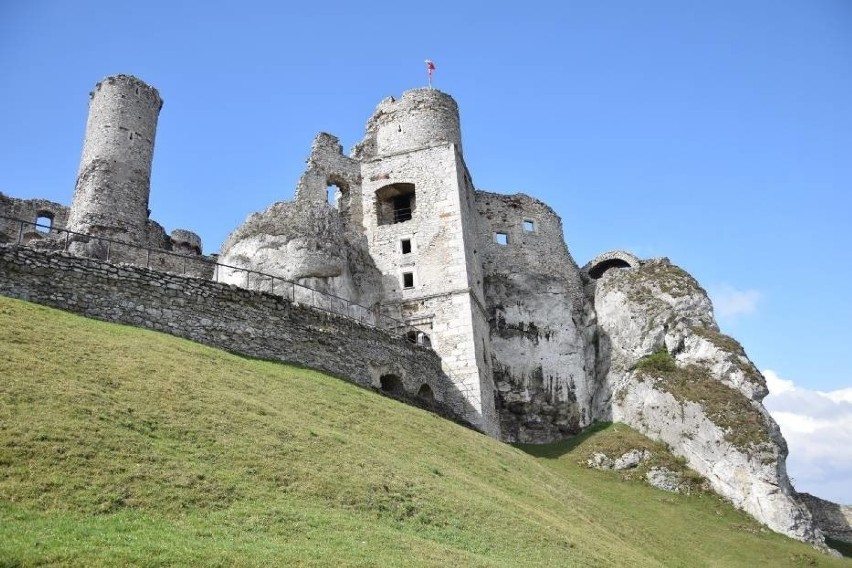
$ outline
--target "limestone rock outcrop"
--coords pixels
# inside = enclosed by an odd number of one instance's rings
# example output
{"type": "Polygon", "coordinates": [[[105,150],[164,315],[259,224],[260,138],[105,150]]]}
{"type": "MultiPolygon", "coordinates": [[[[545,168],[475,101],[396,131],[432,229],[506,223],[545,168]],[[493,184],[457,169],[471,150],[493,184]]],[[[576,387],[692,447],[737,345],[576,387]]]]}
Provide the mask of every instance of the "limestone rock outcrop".
{"type": "Polygon", "coordinates": [[[812,514],[815,523],[826,536],[836,540],[852,544],[852,506],[838,504],[807,493],[799,493],[798,497],[812,514]]]}
{"type": "Polygon", "coordinates": [[[594,285],[594,303],[598,324],[598,371],[604,379],[598,401],[603,416],[625,423],[651,438],[665,442],[675,454],[685,457],[689,466],[708,479],[712,489],[771,528],[798,539],[819,544],[824,540],[819,530],[815,528],[808,510],[797,499],[786,472],[787,446],[776,423],[760,403],[768,391],[762,377],[734,340],[719,333],[707,294],[689,274],[664,259],[656,259],[637,268],[608,270],[594,285]]]}
{"type": "MultiPolygon", "coordinates": [[[[381,277],[369,261],[369,255],[346,237],[338,211],[324,203],[276,202],[263,211],[252,215],[228,237],[222,247],[220,264],[255,271],[300,284],[367,306],[374,304],[380,292],[381,277]]],[[[268,279],[246,275],[245,270],[221,268],[219,280],[252,289],[267,290],[271,287],[268,279]]]]}

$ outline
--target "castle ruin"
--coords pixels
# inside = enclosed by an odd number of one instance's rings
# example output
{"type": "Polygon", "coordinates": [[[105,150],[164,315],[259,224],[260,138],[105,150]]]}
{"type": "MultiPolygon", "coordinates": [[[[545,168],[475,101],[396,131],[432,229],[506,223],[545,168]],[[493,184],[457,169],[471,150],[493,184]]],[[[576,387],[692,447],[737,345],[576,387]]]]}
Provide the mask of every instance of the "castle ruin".
{"type": "MultiPolygon", "coordinates": [[[[158,115],[162,102],[157,91],[134,77],[120,75],[104,79],[92,92],[81,163],[71,207],[38,199],[16,199],[0,194],[0,243],[98,259],[97,277],[110,282],[113,264],[134,265],[114,277],[129,279],[139,295],[152,285],[169,293],[152,296],[149,302],[179,302],[179,311],[160,305],[138,305],[139,317],[123,315],[114,319],[178,333],[148,314],[178,313],[193,325],[183,335],[218,345],[245,345],[243,351],[276,359],[274,333],[235,324],[229,310],[228,337],[204,329],[215,323],[217,309],[206,309],[196,322],[175,278],[148,277],[145,269],[183,274],[215,283],[215,287],[191,285],[199,304],[218,296],[250,305],[252,292],[276,294],[275,281],[290,283],[401,323],[414,345],[413,350],[394,347],[392,359],[426,357],[407,367],[381,360],[381,336],[372,334],[368,343],[345,341],[348,356],[369,344],[372,360],[351,367],[351,380],[388,391],[398,390],[448,403],[460,417],[484,433],[508,442],[548,443],[578,432],[596,420],[619,420],[671,446],[721,494],[775,530],[818,544],[822,538],[791,485],[785,470],[786,446],[778,428],[760,402],[768,392],[762,377],[736,342],[719,333],[707,295],[693,278],[664,259],[641,260],[626,251],[606,252],[579,268],[564,242],[561,218],[543,202],[524,194],[506,195],[477,190],[464,159],[459,111],[454,99],[442,91],[420,88],[381,101],[367,122],[365,136],[346,156],[336,136],[318,133],[292,201],[279,201],[252,215],[228,236],[217,258],[203,255],[199,236],[181,228],[168,233],[149,217],[150,174],[158,115]],[[664,377],[650,377],[636,369],[642,358],[664,350],[680,368],[701,366],[714,388],[723,389],[762,425],[752,439],[734,436],[736,426],[665,385],[664,377]],[[228,294],[228,285],[240,288],[240,294],[228,294]]],[[[19,268],[34,261],[31,252],[7,254],[8,278],[0,279],[0,293],[57,304],[34,270],[19,268]]],[[[330,337],[293,351],[296,362],[323,367],[324,350],[343,368],[347,363],[330,337]]],[[[256,304],[286,313],[289,303],[266,298],[256,304]]],[[[303,313],[313,323],[298,328],[305,334],[322,333],[323,324],[303,313]]],[[[109,319],[108,297],[102,297],[95,316],[109,319]]],[[[50,265],[86,271],[70,257],[50,265]]],[[[276,326],[260,307],[250,316],[276,326]]],[[[359,316],[359,326],[377,323],[359,316]]],[[[130,293],[121,305],[134,303],[130,293]]]]}

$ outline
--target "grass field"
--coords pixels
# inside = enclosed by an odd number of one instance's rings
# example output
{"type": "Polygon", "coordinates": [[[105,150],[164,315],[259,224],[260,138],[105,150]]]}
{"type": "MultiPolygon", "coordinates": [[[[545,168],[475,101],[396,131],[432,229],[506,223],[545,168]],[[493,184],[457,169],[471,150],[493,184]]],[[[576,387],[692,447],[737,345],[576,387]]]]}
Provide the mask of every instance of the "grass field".
{"type": "Polygon", "coordinates": [[[622,426],[602,427],[583,437],[550,446],[515,448],[383,396],[311,370],[237,356],[158,333],[89,320],[25,302],[0,298],[0,566],[62,565],[105,566],[852,566],[852,562],[830,558],[800,543],[762,529],[757,523],[710,494],[674,495],[578,464],[592,447],[606,447],[634,434],[622,426]]]}

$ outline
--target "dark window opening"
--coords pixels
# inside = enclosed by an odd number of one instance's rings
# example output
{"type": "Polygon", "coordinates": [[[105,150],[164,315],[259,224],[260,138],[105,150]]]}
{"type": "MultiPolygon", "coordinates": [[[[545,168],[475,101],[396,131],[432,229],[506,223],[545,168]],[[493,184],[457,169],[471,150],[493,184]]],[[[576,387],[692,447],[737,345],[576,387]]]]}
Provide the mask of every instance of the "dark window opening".
{"type": "Polygon", "coordinates": [[[606,260],[597,264],[590,269],[588,273],[592,279],[598,279],[607,271],[613,268],[630,268],[631,266],[627,261],[616,258],[612,259],[606,260]]]}
{"type": "Polygon", "coordinates": [[[398,376],[390,374],[380,376],[381,391],[397,394],[404,394],[404,389],[401,381],[398,376]]]}
{"type": "Polygon", "coordinates": [[[505,247],[508,243],[508,234],[504,232],[494,232],[494,239],[497,244],[505,247]]]}
{"type": "Polygon", "coordinates": [[[525,219],[524,221],[523,219],[523,230],[526,232],[534,232],[536,231],[535,222],[532,220],[525,219]]]}
{"type": "Polygon", "coordinates": [[[420,345],[431,348],[431,341],[428,335],[427,335],[421,331],[415,330],[410,330],[406,335],[406,339],[412,343],[420,345]]]}
{"type": "Polygon", "coordinates": [[[411,220],[413,216],[416,206],[415,185],[408,183],[396,183],[384,187],[376,191],[377,215],[377,221],[379,225],[385,225],[399,223],[411,220]]]}
{"type": "Polygon", "coordinates": [[[35,220],[36,224],[35,231],[42,233],[47,233],[51,230],[53,222],[53,215],[49,213],[45,212],[40,212],[35,220]]]}
{"type": "Polygon", "coordinates": [[[412,252],[412,246],[411,239],[402,239],[401,242],[401,246],[402,254],[408,254],[412,252]]]}
{"type": "Polygon", "coordinates": [[[433,391],[429,385],[424,383],[419,389],[417,395],[418,397],[427,401],[434,401],[434,395],[433,391]]]}
{"type": "Polygon", "coordinates": [[[403,289],[409,289],[414,288],[414,274],[411,272],[403,273],[403,289]]]}

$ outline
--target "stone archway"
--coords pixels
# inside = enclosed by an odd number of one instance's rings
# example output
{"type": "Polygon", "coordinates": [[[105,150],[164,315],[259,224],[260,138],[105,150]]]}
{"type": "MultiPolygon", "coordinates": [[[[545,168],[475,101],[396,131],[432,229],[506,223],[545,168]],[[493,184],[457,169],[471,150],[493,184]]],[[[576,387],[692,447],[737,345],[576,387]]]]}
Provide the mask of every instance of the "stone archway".
{"type": "Polygon", "coordinates": [[[612,269],[617,268],[622,269],[638,267],[641,263],[639,259],[631,253],[624,251],[609,251],[597,256],[583,267],[583,270],[591,279],[596,280],[603,276],[603,274],[612,269]]]}

